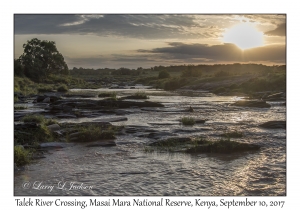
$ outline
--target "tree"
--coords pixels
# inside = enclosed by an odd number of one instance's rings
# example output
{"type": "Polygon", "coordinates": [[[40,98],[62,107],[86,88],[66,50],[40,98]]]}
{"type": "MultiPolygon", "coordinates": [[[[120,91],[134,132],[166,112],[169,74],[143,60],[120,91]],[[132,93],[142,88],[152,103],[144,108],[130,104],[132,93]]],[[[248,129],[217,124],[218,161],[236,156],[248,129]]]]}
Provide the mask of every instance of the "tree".
{"type": "Polygon", "coordinates": [[[169,78],[172,76],[165,70],[163,70],[159,72],[158,78],[161,79],[169,78]]]}
{"type": "Polygon", "coordinates": [[[201,71],[199,69],[195,69],[193,66],[189,66],[182,72],[181,77],[201,77],[202,75],[201,71]]]}
{"type": "Polygon", "coordinates": [[[64,60],[64,57],[59,52],[56,47],[55,42],[51,41],[45,41],[47,40],[42,41],[36,38],[34,38],[23,45],[24,52],[19,58],[24,68],[24,75],[36,81],[40,81],[46,78],[50,73],[57,74],[62,74],[66,75],[69,74],[68,67],[64,60]]]}

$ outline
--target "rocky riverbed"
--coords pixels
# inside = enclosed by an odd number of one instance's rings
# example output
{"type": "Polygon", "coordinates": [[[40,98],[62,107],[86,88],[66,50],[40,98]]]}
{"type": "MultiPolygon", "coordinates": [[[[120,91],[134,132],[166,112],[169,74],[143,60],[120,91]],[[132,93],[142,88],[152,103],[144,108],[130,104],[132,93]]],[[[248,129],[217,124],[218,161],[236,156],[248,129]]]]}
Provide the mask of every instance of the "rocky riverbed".
{"type": "Polygon", "coordinates": [[[268,101],[268,96],[263,100],[245,100],[241,97],[229,96],[217,96],[201,91],[183,96],[176,93],[150,89],[141,89],[148,95],[150,99],[125,99],[138,91],[134,89],[100,89],[92,90],[72,90],[72,96],[53,93],[48,93],[42,96],[23,97],[19,105],[29,107],[23,110],[16,110],[14,114],[15,124],[15,132],[26,132],[26,129],[39,125],[19,122],[24,116],[30,113],[40,114],[48,118],[55,118],[58,123],[47,126],[57,137],[55,142],[47,142],[39,144],[40,154],[31,164],[15,169],[15,195],[129,195],[133,196],[138,195],[203,195],[286,195],[286,108],[281,94],[270,96],[268,101]],[[177,149],[161,150],[154,147],[155,143],[171,139],[203,139],[202,143],[215,142],[227,138],[227,134],[232,134],[230,141],[237,142],[241,145],[254,145],[245,150],[238,152],[220,153],[216,150],[199,149],[199,142],[195,141],[191,142],[196,150],[177,151],[177,149]],[[81,138],[78,128],[86,125],[107,126],[115,127],[115,138],[104,139],[78,143],[75,139],[81,138]],[[46,185],[55,185],[62,181],[67,183],[74,182],[92,186],[92,189],[82,190],[68,190],[56,189],[50,190],[24,189],[21,185],[26,181],[33,182],[41,181],[46,185]],[[98,92],[116,91],[118,100],[98,97],[98,92]],[[197,120],[193,126],[184,126],[180,120],[185,117],[191,117],[197,120]]]}

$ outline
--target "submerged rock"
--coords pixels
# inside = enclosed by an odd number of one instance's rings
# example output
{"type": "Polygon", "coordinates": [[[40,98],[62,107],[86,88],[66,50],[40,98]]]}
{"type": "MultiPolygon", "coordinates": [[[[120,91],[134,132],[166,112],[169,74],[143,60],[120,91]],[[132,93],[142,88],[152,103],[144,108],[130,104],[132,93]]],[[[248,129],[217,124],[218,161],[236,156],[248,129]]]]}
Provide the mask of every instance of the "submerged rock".
{"type": "Polygon", "coordinates": [[[269,95],[266,97],[265,96],[265,100],[270,101],[279,101],[286,100],[285,93],[281,92],[279,93],[277,93],[269,95]]]}
{"type": "Polygon", "coordinates": [[[148,145],[150,146],[166,146],[173,145],[184,144],[192,141],[192,138],[188,137],[180,137],[176,138],[173,138],[165,139],[153,142],[148,145]]]}
{"type": "Polygon", "coordinates": [[[236,106],[247,107],[267,108],[269,108],[272,106],[264,101],[258,100],[256,101],[238,101],[230,105],[236,106]]]}
{"type": "Polygon", "coordinates": [[[115,142],[115,141],[110,140],[108,141],[100,141],[94,142],[90,144],[86,145],[86,147],[108,147],[117,146],[115,142]]]}
{"type": "Polygon", "coordinates": [[[262,124],[259,125],[260,127],[272,129],[286,129],[286,121],[270,121],[266,122],[262,124]]]}
{"type": "Polygon", "coordinates": [[[184,152],[191,153],[232,153],[249,151],[258,150],[260,149],[260,146],[258,145],[243,143],[238,142],[229,140],[221,140],[217,141],[213,141],[215,142],[209,141],[204,141],[201,143],[198,142],[199,145],[191,147],[184,152]]]}

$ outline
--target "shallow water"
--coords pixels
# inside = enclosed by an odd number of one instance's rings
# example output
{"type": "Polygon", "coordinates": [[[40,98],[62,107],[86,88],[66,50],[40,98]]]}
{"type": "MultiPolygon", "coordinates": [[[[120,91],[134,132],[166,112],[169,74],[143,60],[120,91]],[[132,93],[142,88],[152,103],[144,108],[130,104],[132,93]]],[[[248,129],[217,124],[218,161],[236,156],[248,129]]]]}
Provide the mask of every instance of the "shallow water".
{"type": "MultiPolygon", "coordinates": [[[[246,108],[229,106],[230,103],[241,98],[228,96],[224,97],[216,96],[212,97],[162,96],[163,92],[156,90],[146,90],[150,95],[150,101],[162,102],[165,106],[164,108],[152,109],[129,109],[134,113],[125,115],[129,121],[111,123],[115,125],[124,125],[138,130],[138,132],[117,136],[117,147],[86,147],[81,144],[57,150],[50,150],[45,159],[41,159],[27,166],[23,171],[15,172],[14,195],[96,195],[103,196],[107,195],[150,196],[184,195],[205,196],[226,196],[230,195],[263,196],[286,195],[286,129],[263,129],[257,126],[261,123],[272,120],[286,120],[286,107],[277,102],[271,102],[272,108],[246,108]],[[157,152],[147,152],[144,145],[153,140],[144,136],[154,131],[160,131],[164,139],[170,136],[203,136],[213,139],[220,139],[219,135],[230,130],[237,130],[244,133],[244,137],[236,139],[238,141],[258,144],[263,147],[258,151],[240,154],[206,154],[194,155],[179,153],[157,152]],[[185,115],[208,120],[203,124],[197,124],[192,127],[182,126],[178,120],[185,115]],[[82,182],[85,186],[93,186],[87,189],[69,189],[72,181],[79,186],[82,182]],[[194,109],[194,113],[180,112],[187,108],[191,105],[194,109]],[[33,189],[32,184],[37,188],[43,186],[54,186],[54,189],[33,189]],[[65,189],[57,189],[61,183],[65,183],[65,189]],[[31,183],[30,187],[23,186],[26,181],[31,183]]],[[[112,117],[112,114],[94,118],[70,119],[61,119],[62,122],[72,122],[91,121],[107,117],[112,117]]],[[[119,92],[125,95],[137,91],[133,89],[119,92]]]]}

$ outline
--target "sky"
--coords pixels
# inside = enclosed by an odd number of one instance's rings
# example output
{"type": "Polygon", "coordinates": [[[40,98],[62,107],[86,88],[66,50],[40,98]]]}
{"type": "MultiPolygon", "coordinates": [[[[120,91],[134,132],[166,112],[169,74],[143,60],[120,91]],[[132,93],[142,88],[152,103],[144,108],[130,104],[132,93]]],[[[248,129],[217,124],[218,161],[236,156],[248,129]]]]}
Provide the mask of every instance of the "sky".
{"type": "Polygon", "coordinates": [[[269,65],[281,65],[286,63],[286,14],[226,14],[222,15],[218,14],[211,15],[205,14],[116,14],[39,14],[14,14],[14,55],[17,59],[23,52],[23,44],[34,38],[55,42],[58,50],[64,57],[70,69],[74,67],[93,68],[135,68],[140,67],[147,68],[162,65],[167,66],[172,65],[195,64],[259,63],[269,65]]]}

